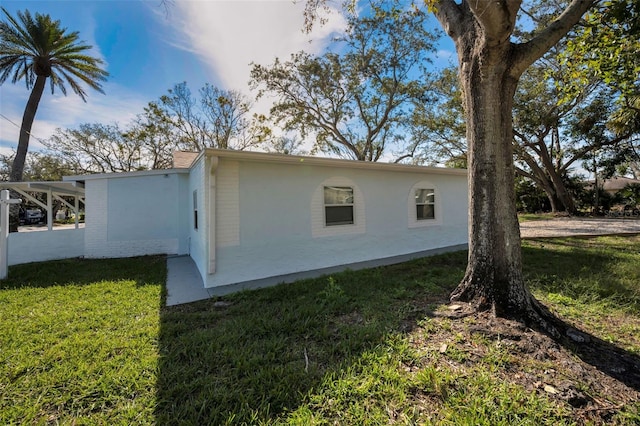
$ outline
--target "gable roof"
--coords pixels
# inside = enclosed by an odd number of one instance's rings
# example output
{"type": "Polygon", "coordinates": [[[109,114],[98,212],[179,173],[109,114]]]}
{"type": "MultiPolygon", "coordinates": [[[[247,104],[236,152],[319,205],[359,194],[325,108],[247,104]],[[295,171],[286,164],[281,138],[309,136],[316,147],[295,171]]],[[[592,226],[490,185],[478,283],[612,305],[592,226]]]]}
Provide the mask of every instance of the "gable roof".
{"type": "Polygon", "coordinates": [[[194,161],[198,157],[199,153],[198,152],[178,151],[173,151],[173,168],[190,168],[194,161]]]}

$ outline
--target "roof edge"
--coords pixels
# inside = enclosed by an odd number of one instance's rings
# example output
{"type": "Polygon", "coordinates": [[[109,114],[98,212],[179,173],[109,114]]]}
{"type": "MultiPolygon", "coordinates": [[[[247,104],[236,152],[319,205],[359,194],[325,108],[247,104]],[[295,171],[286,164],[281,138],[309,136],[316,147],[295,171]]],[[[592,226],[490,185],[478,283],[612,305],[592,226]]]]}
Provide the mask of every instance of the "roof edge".
{"type": "Polygon", "coordinates": [[[169,169],[158,169],[127,172],[120,172],[102,173],[81,175],[63,176],[63,182],[76,181],[94,180],[112,178],[121,178],[137,176],[149,176],[175,174],[188,174],[190,169],[184,168],[173,168],[169,169]]]}
{"type": "Polygon", "coordinates": [[[320,157],[307,156],[289,155],[248,151],[223,150],[219,149],[207,148],[204,153],[209,156],[255,162],[289,164],[302,164],[329,167],[338,167],[356,169],[383,170],[416,173],[427,173],[451,175],[467,176],[467,169],[450,168],[390,163],[384,163],[320,157]]]}

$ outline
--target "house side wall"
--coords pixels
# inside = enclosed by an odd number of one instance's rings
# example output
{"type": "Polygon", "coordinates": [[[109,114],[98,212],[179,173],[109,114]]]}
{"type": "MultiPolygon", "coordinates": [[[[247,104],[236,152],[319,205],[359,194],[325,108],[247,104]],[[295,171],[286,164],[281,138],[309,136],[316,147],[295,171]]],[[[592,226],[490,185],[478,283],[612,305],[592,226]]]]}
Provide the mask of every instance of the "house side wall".
{"type": "Polygon", "coordinates": [[[185,254],[187,249],[186,235],[179,233],[185,228],[181,221],[185,221],[184,203],[179,191],[183,177],[177,174],[168,173],[152,176],[148,175],[121,177],[116,176],[103,179],[87,180],[86,187],[85,257],[93,258],[122,257],[156,254],[185,254]]]}
{"type": "MultiPolygon", "coordinates": [[[[239,161],[238,176],[239,242],[234,245],[216,244],[216,273],[206,275],[205,287],[215,287],[271,277],[381,259],[467,243],[467,181],[466,176],[314,166],[239,161]],[[337,185],[341,182],[350,182],[355,186],[356,200],[354,216],[357,224],[343,228],[344,232],[333,226],[328,233],[318,232],[318,217],[323,217],[324,206],[317,200],[324,184],[337,185]],[[410,224],[412,188],[419,184],[434,186],[436,194],[438,219],[419,227],[410,224]]],[[[221,159],[218,173],[224,175],[225,162],[221,159]]]]}
{"type": "Polygon", "coordinates": [[[84,237],[85,229],[58,229],[51,231],[41,231],[10,233],[8,237],[8,265],[54,260],[68,258],[80,257],[84,255],[84,237]]]}
{"type": "Polygon", "coordinates": [[[188,178],[188,190],[187,194],[188,218],[187,224],[189,230],[188,247],[188,252],[194,261],[201,275],[206,277],[207,265],[207,259],[206,240],[207,230],[205,190],[204,189],[205,179],[204,175],[205,171],[205,157],[201,156],[191,169],[188,178]],[[194,201],[194,190],[196,195],[198,207],[198,229],[195,228],[194,201]]]}

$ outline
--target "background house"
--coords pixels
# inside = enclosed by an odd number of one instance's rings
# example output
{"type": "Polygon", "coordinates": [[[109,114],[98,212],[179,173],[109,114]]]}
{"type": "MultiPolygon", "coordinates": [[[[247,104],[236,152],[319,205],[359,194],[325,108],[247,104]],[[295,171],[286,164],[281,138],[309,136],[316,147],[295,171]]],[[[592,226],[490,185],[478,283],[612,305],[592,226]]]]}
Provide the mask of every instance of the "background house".
{"type": "Polygon", "coordinates": [[[605,179],[602,183],[602,189],[612,195],[614,195],[618,192],[623,189],[628,185],[640,185],[640,180],[635,179],[626,177],[612,177],[608,179],[605,179]]]}

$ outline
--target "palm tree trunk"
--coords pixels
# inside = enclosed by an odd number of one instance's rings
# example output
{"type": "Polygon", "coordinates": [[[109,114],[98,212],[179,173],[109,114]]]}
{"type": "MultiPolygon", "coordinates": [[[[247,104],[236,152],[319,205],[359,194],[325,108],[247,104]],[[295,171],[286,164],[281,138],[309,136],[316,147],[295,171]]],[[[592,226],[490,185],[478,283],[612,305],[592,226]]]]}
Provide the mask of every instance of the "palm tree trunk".
{"type": "MultiPolygon", "coordinates": [[[[12,164],[9,181],[16,182],[22,181],[24,169],[32,127],[38,106],[44,90],[46,80],[46,76],[37,76],[35,83],[24,111],[17,150],[12,164]]],[[[10,209],[9,226],[9,232],[17,232],[19,224],[19,205],[12,205],[10,209]]],[[[13,197],[18,194],[12,194],[13,197]]]]}
{"type": "Polygon", "coordinates": [[[24,111],[17,149],[13,162],[10,175],[10,181],[18,182],[22,181],[25,162],[28,149],[32,126],[34,121],[37,109],[45,87],[46,77],[38,75],[24,111]]]}

